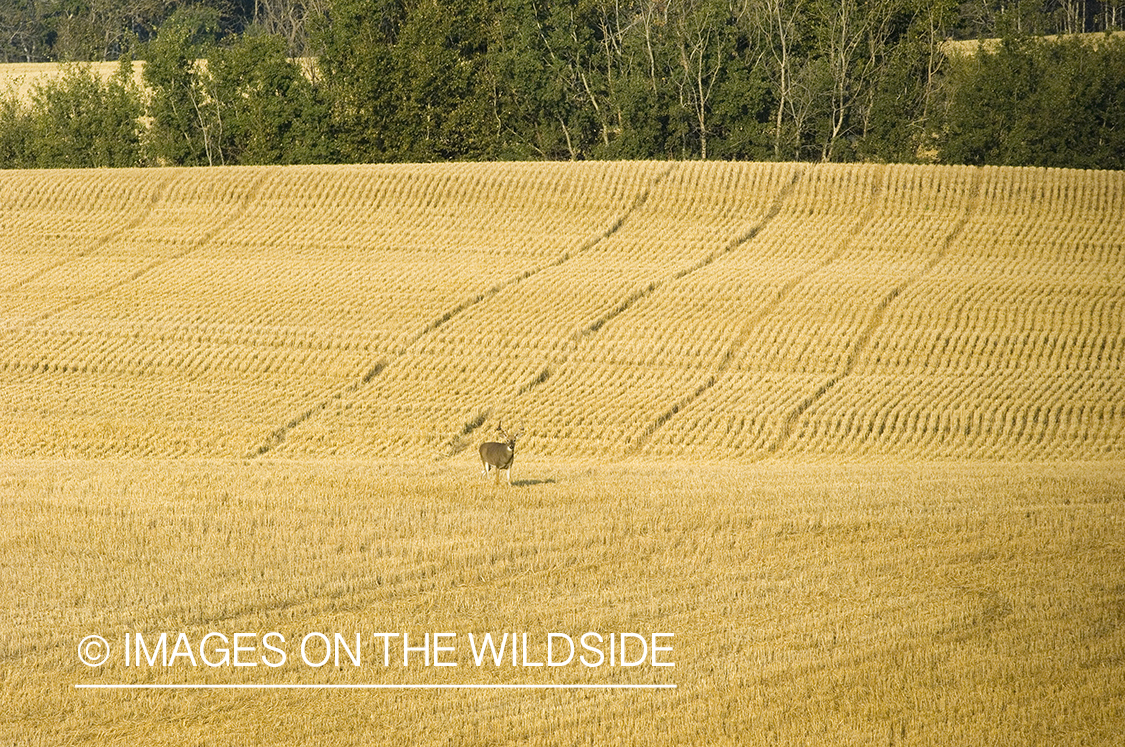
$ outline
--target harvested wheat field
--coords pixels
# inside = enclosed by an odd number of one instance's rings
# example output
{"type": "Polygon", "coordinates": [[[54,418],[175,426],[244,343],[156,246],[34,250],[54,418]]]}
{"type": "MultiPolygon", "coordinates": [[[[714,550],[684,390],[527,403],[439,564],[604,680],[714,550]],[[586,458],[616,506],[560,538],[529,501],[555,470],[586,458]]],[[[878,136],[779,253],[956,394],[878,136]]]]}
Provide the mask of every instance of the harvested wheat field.
{"type": "Polygon", "coordinates": [[[923,166],[642,162],[0,172],[0,595],[0,744],[739,744],[1118,744],[1125,724],[1125,173],[923,166]],[[520,435],[510,480],[481,480],[477,446],[501,426],[520,435]]]}
{"type": "MultiPolygon", "coordinates": [[[[109,80],[119,69],[119,62],[72,63],[42,62],[5,62],[0,65],[0,97],[7,96],[25,105],[33,101],[37,92],[45,86],[58,81],[72,71],[89,71],[95,73],[103,80],[109,80]]],[[[145,90],[143,75],[144,61],[133,61],[132,66],[133,72],[132,81],[139,89],[145,90]]]]}

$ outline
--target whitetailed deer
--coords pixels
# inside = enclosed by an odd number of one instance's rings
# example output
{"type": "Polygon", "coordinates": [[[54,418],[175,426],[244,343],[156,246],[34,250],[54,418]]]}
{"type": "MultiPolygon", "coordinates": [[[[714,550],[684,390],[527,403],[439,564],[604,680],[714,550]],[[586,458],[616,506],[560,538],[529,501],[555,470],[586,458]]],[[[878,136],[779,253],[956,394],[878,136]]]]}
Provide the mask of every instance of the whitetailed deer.
{"type": "Polygon", "coordinates": [[[486,442],[481,444],[479,452],[483,467],[482,477],[486,477],[491,469],[497,469],[496,481],[499,482],[499,470],[507,470],[507,483],[511,486],[511,466],[514,459],[516,440],[522,434],[522,430],[510,435],[503,430],[501,421],[497,428],[504,440],[500,442],[486,442]]]}

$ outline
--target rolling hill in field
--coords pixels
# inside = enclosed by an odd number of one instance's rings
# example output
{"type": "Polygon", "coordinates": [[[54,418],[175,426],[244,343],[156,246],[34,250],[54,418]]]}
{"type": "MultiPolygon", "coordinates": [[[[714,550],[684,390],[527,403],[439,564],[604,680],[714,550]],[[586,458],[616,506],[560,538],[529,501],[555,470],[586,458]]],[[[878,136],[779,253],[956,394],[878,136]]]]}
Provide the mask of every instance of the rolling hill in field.
{"type": "Polygon", "coordinates": [[[1125,173],[972,167],[647,162],[643,163],[483,164],[2,172],[0,181],[0,455],[11,457],[468,457],[498,423],[524,430],[524,452],[546,455],[755,460],[767,458],[1120,459],[1125,451],[1125,173]]]}
{"type": "Polygon", "coordinates": [[[919,166],[702,163],[573,163],[0,172],[0,644],[0,743],[14,745],[630,744],[661,745],[1118,745],[1125,721],[1125,589],[1120,578],[1125,512],[1125,173],[919,166]],[[665,661],[626,664],[623,641],[616,664],[551,663],[550,637],[590,634],[670,641],[665,661]],[[500,424],[525,432],[511,487],[478,479],[474,448],[500,424]],[[304,643],[317,635],[355,647],[356,659],[305,659],[304,643]],[[511,659],[473,660],[472,639],[511,634],[511,659]],[[271,634],[289,658],[274,662],[256,658],[271,634]],[[453,645],[437,666],[437,635],[453,645]]]}

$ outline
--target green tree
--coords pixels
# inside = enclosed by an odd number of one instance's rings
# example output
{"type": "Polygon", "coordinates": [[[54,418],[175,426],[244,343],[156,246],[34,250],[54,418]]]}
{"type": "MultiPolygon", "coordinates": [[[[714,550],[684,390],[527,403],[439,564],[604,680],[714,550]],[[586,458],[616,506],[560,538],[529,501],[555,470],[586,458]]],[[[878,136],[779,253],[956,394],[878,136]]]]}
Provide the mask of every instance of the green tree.
{"type": "Polygon", "coordinates": [[[331,133],[335,147],[343,160],[351,162],[380,162],[394,159],[396,145],[395,89],[398,79],[394,49],[406,17],[406,9],[402,0],[336,0],[332,7],[330,22],[323,21],[313,29],[315,42],[320,51],[318,62],[330,105],[331,133]]]}
{"type": "Polygon", "coordinates": [[[904,29],[888,46],[880,75],[870,91],[870,101],[865,113],[862,137],[857,140],[856,153],[860,159],[890,162],[932,161],[936,158],[937,146],[933,122],[939,103],[948,63],[942,46],[957,18],[957,0],[930,2],[915,0],[902,5],[904,29]]]}
{"type": "Polygon", "coordinates": [[[140,165],[142,156],[140,118],[143,112],[140,93],[133,82],[131,58],[121,57],[117,71],[109,80],[104,80],[87,65],[75,64],[66,67],[62,76],[39,87],[33,95],[33,148],[36,166],[45,167],[123,167],[140,165]]]}
{"type": "Polygon", "coordinates": [[[112,59],[126,53],[137,33],[145,35],[154,29],[167,13],[166,3],[161,0],[59,0],[56,13],[52,17],[54,32],[52,56],[56,59],[67,61],[96,61],[112,59]]]}
{"type": "Polygon", "coordinates": [[[667,4],[646,0],[629,5],[601,0],[563,0],[559,2],[538,2],[534,0],[508,0],[503,9],[504,22],[496,25],[503,32],[490,60],[498,84],[498,114],[507,147],[521,135],[527,151],[544,158],[663,158],[674,139],[670,135],[677,109],[668,75],[671,50],[662,31],[668,20],[667,4]]]}
{"type": "Polygon", "coordinates": [[[1022,152],[1029,133],[1022,130],[1026,123],[1019,114],[1023,100],[1031,95],[1035,82],[1026,40],[1008,38],[995,53],[981,47],[976,53],[952,61],[947,105],[944,118],[945,125],[941,145],[941,158],[944,162],[974,164],[1021,162],[1026,159],[1022,152]]]}
{"type": "Polygon", "coordinates": [[[156,39],[149,44],[143,79],[152,92],[149,111],[151,123],[148,133],[148,149],[150,158],[157,163],[172,165],[213,165],[221,162],[221,125],[207,99],[204,78],[197,63],[213,45],[218,28],[218,14],[205,8],[177,11],[160,28],[156,39]]]}
{"type": "Polygon", "coordinates": [[[677,125],[672,131],[680,133],[679,153],[668,152],[671,156],[738,158],[767,156],[768,127],[770,103],[766,95],[765,69],[763,63],[765,50],[758,48],[753,37],[739,21],[726,0],[694,0],[676,7],[666,28],[672,66],[666,75],[675,92],[677,125]]]}
{"type": "Polygon", "coordinates": [[[207,98],[206,110],[213,113],[213,129],[221,162],[229,164],[280,164],[322,162],[328,159],[329,152],[325,127],[327,112],[318,100],[315,89],[298,65],[286,58],[286,41],[280,37],[267,35],[241,36],[231,47],[213,49],[204,81],[207,98]]]}
{"type": "Polygon", "coordinates": [[[1036,44],[1035,53],[1042,71],[1037,95],[1027,102],[1030,109],[1027,114],[1033,125],[1028,163],[1051,167],[1125,169],[1125,39],[1108,38],[1096,43],[1078,37],[1036,44]]]}
{"type": "Polygon", "coordinates": [[[0,3],[0,42],[0,62],[35,62],[51,59],[56,23],[53,17],[58,11],[57,3],[43,0],[6,0],[0,3]]]}
{"type": "Polygon", "coordinates": [[[1038,40],[1024,37],[1006,38],[996,51],[982,50],[953,62],[941,132],[941,161],[951,163],[1052,166],[1119,169],[1125,167],[1125,40],[1107,38],[1096,44],[1087,39],[1038,40]]]}
{"type": "Polygon", "coordinates": [[[553,51],[550,40],[554,33],[554,17],[543,4],[534,0],[500,0],[500,22],[495,24],[490,48],[489,63],[495,85],[495,114],[497,122],[497,155],[504,158],[578,159],[587,156],[590,144],[584,134],[592,122],[581,123],[582,111],[573,96],[573,89],[568,85],[567,66],[553,51]]]}
{"type": "MultiPolygon", "coordinates": [[[[689,74],[681,63],[679,39],[669,31],[676,18],[675,9],[661,0],[642,0],[632,7],[632,13],[614,14],[615,43],[609,48],[618,50],[612,60],[615,68],[612,90],[612,109],[619,113],[619,123],[609,144],[598,148],[598,156],[635,159],[656,158],[673,158],[695,150],[691,143],[692,114],[677,95],[680,86],[689,74]]],[[[710,118],[705,116],[705,122],[710,125],[710,118]]]]}
{"type": "Polygon", "coordinates": [[[492,157],[499,148],[502,126],[496,115],[497,88],[489,62],[493,22],[490,4],[484,0],[340,0],[332,9],[331,22],[321,27],[316,39],[321,50],[319,65],[326,83],[336,144],[342,157],[352,161],[436,160],[492,157]]]}
{"type": "Polygon", "coordinates": [[[33,167],[35,163],[34,142],[34,120],[32,115],[14,94],[7,94],[0,98],[0,168],[4,169],[33,167]]]}
{"type": "Polygon", "coordinates": [[[772,108],[763,67],[755,62],[756,57],[754,49],[740,45],[732,54],[732,62],[716,90],[710,116],[713,136],[708,156],[721,159],[766,160],[771,156],[771,137],[770,118],[772,108]]]}
{"type": "Polygon", "coordinates": [[[486,158],[494,152],[498,141],[498,130],[493,108],[493,87],[488,66],[490,16],[486,3],[476,0],[419,0],[410,10],[393,51],[392,59],[397,73],[392,100],[395,126],[386,138],[393,142],[397,160],[421,161],[486,158]]]}

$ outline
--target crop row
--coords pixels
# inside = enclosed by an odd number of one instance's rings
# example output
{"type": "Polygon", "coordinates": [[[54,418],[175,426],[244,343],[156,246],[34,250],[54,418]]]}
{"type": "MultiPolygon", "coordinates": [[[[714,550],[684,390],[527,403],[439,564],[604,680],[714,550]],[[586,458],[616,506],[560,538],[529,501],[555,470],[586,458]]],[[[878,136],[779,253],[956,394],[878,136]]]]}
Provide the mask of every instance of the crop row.
{"type": "Polygon", "coordinates": [[[0,454],[241,455],[266,450],[280,456],[357,455],[438,456],[465,453],[500,421],[526,429],[526,449],[538,454],[728,458],[900,455],[952,458],[1101,458],[1124,449],[1125,290],[1120,273],[1125,241],[1125,178],[1113,173],[863,165],[617,163],[265,168],[87,173],[29,172],[2,178],[0,266],[12,269],[0,296],[0,386],[10,409],[0,423],[0,454]]]}
{"type": "MultiPolygon", "coordinates": [[[[1,341],[0,372],[16,389],[4,448],[19,453],[108,453],[117,436],[85,437],[90,423],[101,422],[103,432],[133,431],[135,436],[119,440],[125,453],[183,453],[186,438],[205,454],[242,453],[296,413],[363,376],[388,352],[402,348],[451,307],[547,256],[575,249],[605,231],[642,191],[656,167],[586,166],[560,181],[550,173],[521,166],[483,173],[470,168],[248,169],[111,172],[108,186],[81,177],[61,188],[41,172],[28,172],[20,202],[4,218],[24,227],[55,213],[95,219],[110,216],[113,228],[76,251],[59,252],[39,235],[30,236],[31,245],[49,257],[50,271],[24,271],[28,279],[9,288],[2,300],[10,327],[1,341]],[[115,191],[121,203],[118,212],[108,211],[100,196],[115,191]],[[531,227],[551,232],[549,241],[528,239],[531,227]],[[52,448],[35,435],[39,430],[58,435],[52,448]],[[473,240],[489,232],[500,244],[473,240]]],[[[20,261],[18,254],[5,246],[4,257],[20,261]]]]}
{"type": "MultiPolygon", "coordinates": [[[[645,324],[653,340],[693,340],[693,359],[678,361],[686,381],[648,399],[658,407],[638,419],[636,411],[622,407],[605,418],[627,432],[625,449],[664,454],[707,451],[703,444],[741,456],[765,453],[778,445],[785,419],[834,372],[842,369],[881,301],[903,279],[924,270],[967,207],[972,192],[968,174],[946,173],[947,181],[928,179],[925,170],[865,167],[848,189],[838,184],[847,170],[811,169],[772,222],[756,238],[652,298],[647,307],[637,309],[637,324],[645,324]],[[727,386],[747,395],[737,406],[724,401],[727,386]],[[775,382],[765,392],[749,394],[755,379],[775,382]],[[756,433],[752,443],[730,450],[747,433],[756,433]],[[903,206],[903,194],[913,195],[914,214],[903,206]],[[901,239],[886,231],[900,228],[901,239]]],[[[627,338],[635,322],[627,314],[613,326],[619,335],[627,338]]],[[[607,338],[590,346],[603,349],[616,343],[607,329],[607,338]]],[[[668,370],[654,365],[644,375],[656,379],[668,370]]],[[[616,389],[608,371],[599,388],[616,389]]]]}
{"type": "MultiPolygon", "coordinates": [[[[646,200],[610,236],[513,284],[422,339],[374,381],[351,396],[328,419],[341,427],[341,440],[360,453],[412,451],[421,439],[428,454],[448,451],[459,433],[483,411],[494,415],[491,425],[506,412],[529,424],[542,422],[534,405],[514,404],[522,397],[540,401],[539,384],[549,388],[554,374],[586,340],[600,338],[602,328],[631,303],[643,303],[643,296],[682,268],[701,261],[718,248],[734,241],[761,222],[794,170],[789,166],[749,169],[716,183],[704,179],[703,169],[673,169],[653,187],[646,200]],[[371,443],[371,434],[398,433],[392,438],[371,443]]],[[[311,421],[290,433],[282,453],[302,454],[316,451],[326,437],[324,424],[311,421]]]]}
{"type": "MultiPolygon", "coordinates": [[[[1018,194],[1006,203],[1003,190],[1026,173],[989,169],[983,174],[981,198],[966,206],[964,229],[935,244],[941,251],[921,268],[896,280],[888,266],[867,264],[874,286],[869,293],[854,283],[864,265],[848,268],[843,256],[793,290],[794,305],[783,304],[762,325],[763,335],[746,346],[731,374],[663,429],[647,450],[655,454],[677,453],[718,433],[710,441],[723,444],[716,456],[750,456],[768,453],[890,454],[985,458],[1102,455],[1120,449],[1125,418],[1114,404],[1121,393],[1124,295],[1117,270],[1105,259],[1115,256],[1125,242],[1120,217],[1096,215],[1105,251],[1077,262],[1047,259],[1051,255],[1028,237],[1040,236],[1053,247],[1072,248],[1071,234],[1081,235],[1089,215],[1069,208],[1067,200],[1046,204],[1044,213],[1032,214],[1018,194]],[[868,332],[859,333],[855,321],[868,309],[868,332]],[[892,290],[880,298],[879,283],[892,290]],[[1078,274],[1065,272],[1077,263],[1078,274]]],[[[899,225],[912,225],[912,215],[903,213],[899,225]]]]}

